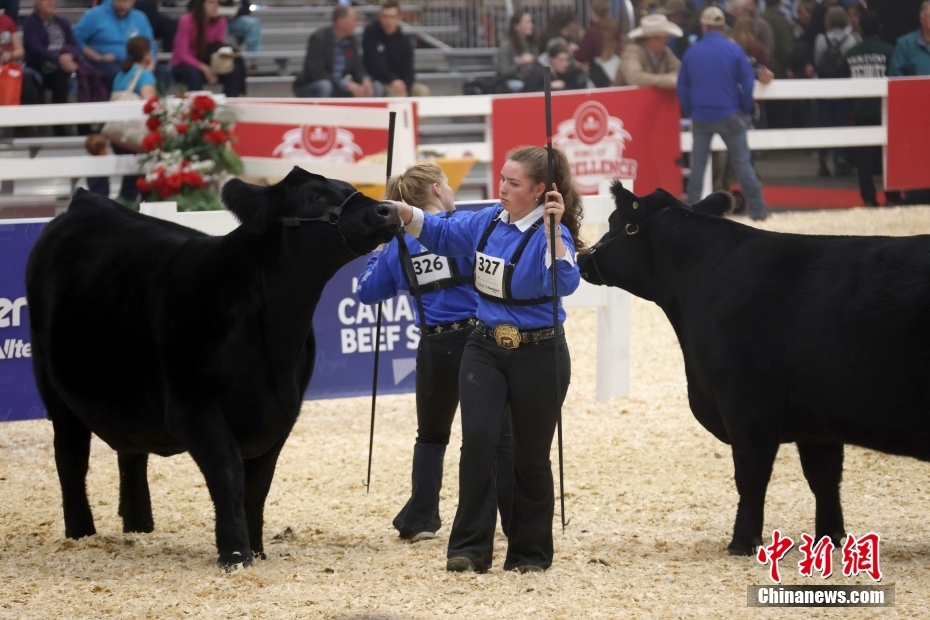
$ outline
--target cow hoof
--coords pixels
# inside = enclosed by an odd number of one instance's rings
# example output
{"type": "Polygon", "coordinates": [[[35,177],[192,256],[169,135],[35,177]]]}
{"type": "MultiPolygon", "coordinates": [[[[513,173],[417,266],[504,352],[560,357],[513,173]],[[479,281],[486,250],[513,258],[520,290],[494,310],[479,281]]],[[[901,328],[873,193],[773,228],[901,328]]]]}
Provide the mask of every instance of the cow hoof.
{"type": "Polygon", "coordinates": [[[91,526],[88,528],[84,527],[80,528],[66,528],[66,532],[65,534],[66,538],[74,539],[76,540],[84,537],[96,535],[95,527],[91,526]]]}
{"type": "Polygon", "coordinates": [[[244,557],[242,553],[238,552],[234,552],[225,558],[223,557],[219,558],[218,565],[227,573],[233,573],[246,568],[252,567],[254,563],[253,557],[249,553],[248,557],[244,557]]]}
{"type": "Polygon", "coordinates": [[[263,550],[259,550],[257,551],[253,550],[253,555],[255,559],[263,560],[267,560],[267,556],[263,550]]]}
{"type": "Polygon", "coordinates": [[[123,533],[152,533],[154,530],[154,523],[150,522],[149,523],[137,524],[128,524],[124,525],[123,529],[123,533]]]}
{"type": "Polygon", "coordinates": [[[754,545],[734,540],[729,544],[727,550],[729,555],[736,556],[755,556],[756,550],[761,543],[761,541],[754,545]]]}

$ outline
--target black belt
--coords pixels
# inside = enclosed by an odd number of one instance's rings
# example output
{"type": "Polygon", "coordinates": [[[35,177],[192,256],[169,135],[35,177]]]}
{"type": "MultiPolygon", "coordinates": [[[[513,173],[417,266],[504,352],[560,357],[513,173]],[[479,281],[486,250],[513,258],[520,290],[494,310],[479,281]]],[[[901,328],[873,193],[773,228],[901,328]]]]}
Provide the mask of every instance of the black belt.
{"type": "Polygon", "coordinates": [[[555,328],[545,328],[536,330],[520,331],[514,325],[502,324],[493,328],[479,320],[476,325],[476,330],[485,336],[494,338],[499,346],[509,349],[516,349],[522,344],[534,344],[564,333],[564,329],[560,325],[557,331],[555,328]]]}
{"type": "Polygon", "coordinates": [[[422,332],[423,335],[431,335],[450,332],[473,327],[477,324],[477,319],[473,318],[469,319],[427,327],[422,332]]]}

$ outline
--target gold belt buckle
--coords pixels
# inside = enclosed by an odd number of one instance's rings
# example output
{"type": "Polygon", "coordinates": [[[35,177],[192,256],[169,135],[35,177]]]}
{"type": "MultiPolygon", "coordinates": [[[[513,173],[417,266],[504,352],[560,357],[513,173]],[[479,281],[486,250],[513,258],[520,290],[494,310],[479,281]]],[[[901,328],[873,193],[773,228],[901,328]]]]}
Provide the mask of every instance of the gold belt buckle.
{"type": "Polygon", "coordinates": [[[515,349],[519,347],[521,342],[521,337],[518,329],[514,326],[506,324],[501,324],[496,327],[493,334],[497,344],[503,348],[510,349],[515,349]]]}

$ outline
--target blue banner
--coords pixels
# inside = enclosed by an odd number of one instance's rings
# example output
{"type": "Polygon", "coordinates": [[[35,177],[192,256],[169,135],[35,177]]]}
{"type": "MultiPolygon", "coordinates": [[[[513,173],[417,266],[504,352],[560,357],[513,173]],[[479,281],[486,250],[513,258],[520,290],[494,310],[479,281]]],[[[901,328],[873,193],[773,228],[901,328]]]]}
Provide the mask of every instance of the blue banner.
{"type": "MultiPolygon", "coordinates": [[[[314,315],[314,328],[317,349],[315,369],[305,399],[319,399],[370,395],[372,387],[377,306],[360,304],[356,292],[357,278],[364,272],[368,256],[354,260],[340,270],[326,286],[314,315]]],[[[47,220],[12,220],[5,224],[0,219],[0,421],[30,419],[46,417],[46,411],[36,389],[31,363],[28,308],[25,292],[25,266],[32,247],[47,220]]],[[[378,386],[379,393],[387,394],[412,392],[415,388],[416,353],[420,333],[414,322],[413,299],[403,294],[382,304],[382,323],[378,386]]],[[[456,205],[460,209],[471,210],[488,206],[487,202],[456,205]]]]}

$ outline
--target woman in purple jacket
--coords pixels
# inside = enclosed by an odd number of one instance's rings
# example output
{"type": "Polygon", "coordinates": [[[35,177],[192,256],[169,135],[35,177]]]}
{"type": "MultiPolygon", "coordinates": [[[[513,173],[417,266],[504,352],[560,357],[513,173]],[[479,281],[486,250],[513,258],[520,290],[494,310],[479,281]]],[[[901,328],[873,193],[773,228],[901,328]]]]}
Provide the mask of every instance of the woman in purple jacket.
{"type": "Polygon", "coordinates": [[[32,77],[41,76],[40,91],[50,90],[52,94],[52,103],[66,103],[68,99],[70,77],[77,69],[77,61],[81,54],[81,50],[66,19],[55,16],[56,0],[35,0],[33,13],[26,17],[22,24],[26,66],[35,72],[32,77]]]}

